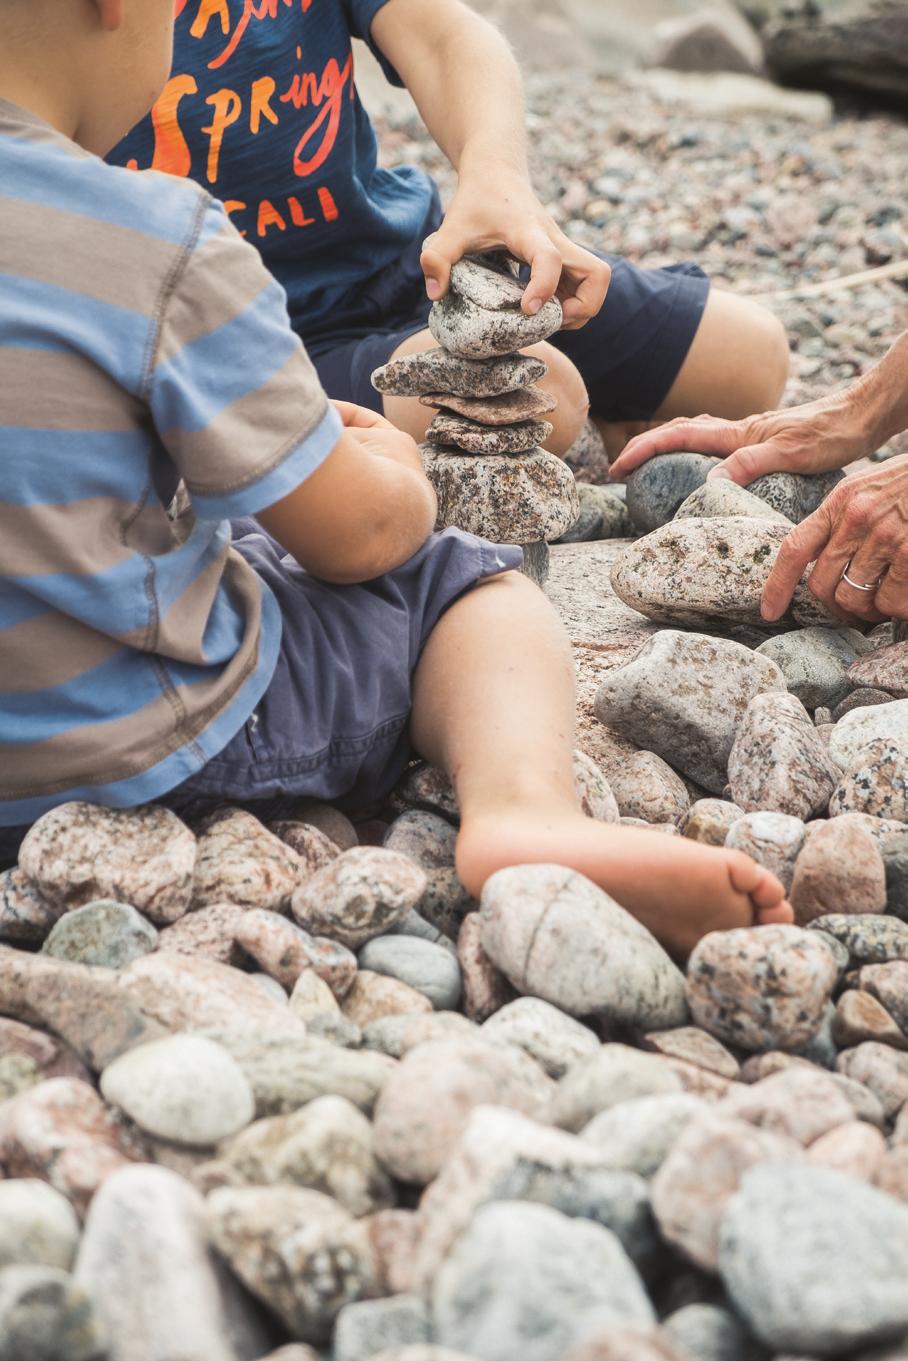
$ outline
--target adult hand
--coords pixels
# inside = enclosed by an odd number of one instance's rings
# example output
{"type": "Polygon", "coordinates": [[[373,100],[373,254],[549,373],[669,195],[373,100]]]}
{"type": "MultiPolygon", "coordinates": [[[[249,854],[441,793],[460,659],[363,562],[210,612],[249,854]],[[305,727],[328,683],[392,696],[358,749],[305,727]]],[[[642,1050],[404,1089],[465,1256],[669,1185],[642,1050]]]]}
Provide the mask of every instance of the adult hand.
{"type": "Polygon", "coordinates": [[[745,486],[760,476],[776,471],[814,474],[842,467],[872,451],[873,446],[868,440],[865,418],[860,403],[850,394],[839,394],[794,407],[731,421],[706,416],[679,418],[632,438],[609,470],[612,478],[624,478],[654,455],[683,451],[717,455],[726,461],[711,471],[708,479],[726,478],[745,486]]]}
{"type": "Polygon", "coordinates": [[[440,299],[448,290],[451,266],[465,255],[503,247],[530,266],[530,278],[521,303],[525,313],[535,315],[547,300],[556,295],[564,308],[564,329],[578,329],[599,312],[606,295],[611,272],[606,262],[568,240],[545,210],[524,175],[497,167],[494,172],[464,177],[439,230],[426,240],[421,258],[429,298],[440,299]]]}
{"type": "Polygon", "coordinates": [[[761,614],[769,621],[782,616],[807,565],[815,562],[807,585],[816,598],[836,613],[868,622],[878,622],[886,618],[908,619],[908,456],[902,456],[842,481],[814,513],[793,529],[784,541],[764,589],[761,614]],[[878,582],[874,590],[860,590],[843,580],[845,570],[852,582],[869,586],[878,582]]]}

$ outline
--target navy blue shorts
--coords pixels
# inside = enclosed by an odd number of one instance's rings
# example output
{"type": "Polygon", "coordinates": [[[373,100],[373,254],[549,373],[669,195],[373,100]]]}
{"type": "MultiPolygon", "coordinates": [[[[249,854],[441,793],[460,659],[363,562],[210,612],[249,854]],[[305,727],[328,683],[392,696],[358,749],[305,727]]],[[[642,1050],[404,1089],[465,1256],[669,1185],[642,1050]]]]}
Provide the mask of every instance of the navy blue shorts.
{"type": "Polygon", "coordinates": [[[234,544],[274,593],[283,617],[282,645],[275,674],[255,713],[217,757],[162,801],[180,812],[202,812],[206,803],[236,802],[249,806],[287,798],[314,797],[349,807],[363,807],[388,795],[414,755],[408,737],[413,674],[424,646],[443,613],[478,581],[521,566],[521,548],[495,545],[453,528],[434,534],[401,568],[368,583],[345,586],[324,584],[305,571],[253,519],[234,521],[234,544]]]}
{"type": "MultiPolygon", "coordinates": [[[[601,254],[613,270],[607,297],[600,313],[579,330],[559,332],[549,341],[572,361],[581,374],[589,394],[592,414],[608,421],[650,420],[661,406],[681,368],[699,326],[709,291],[709,278],[692,261],[658,269],[643,269],[617,257],[601,254]]],[[[362,284],[341,321],[330,330],[302,336],[328,396],[382,412],[382,396],[371,386],[370,373],[385,363],[404,340],[427,326],[430,307],[419,262],[421,241],[441,223],[441,210],[437,200],[419,237],[395,265],[362,284]]]]}

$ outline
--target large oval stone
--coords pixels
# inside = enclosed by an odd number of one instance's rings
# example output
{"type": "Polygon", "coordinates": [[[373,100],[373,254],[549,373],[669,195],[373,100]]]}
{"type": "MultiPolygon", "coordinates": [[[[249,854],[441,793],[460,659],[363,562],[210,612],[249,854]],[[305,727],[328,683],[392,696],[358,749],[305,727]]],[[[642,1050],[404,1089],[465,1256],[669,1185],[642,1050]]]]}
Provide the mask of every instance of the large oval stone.
{"type": "Polygon", "coordinates": [[[425,444],[420,447],[424,469],[438,497],[437,529],[453,526],[499,543],[531,543],[555,540],[576,521],[580,511],[579,496],[572,472],[562,460],[540,448],[519,457],[501,454],[478,456],[425,444]]]}

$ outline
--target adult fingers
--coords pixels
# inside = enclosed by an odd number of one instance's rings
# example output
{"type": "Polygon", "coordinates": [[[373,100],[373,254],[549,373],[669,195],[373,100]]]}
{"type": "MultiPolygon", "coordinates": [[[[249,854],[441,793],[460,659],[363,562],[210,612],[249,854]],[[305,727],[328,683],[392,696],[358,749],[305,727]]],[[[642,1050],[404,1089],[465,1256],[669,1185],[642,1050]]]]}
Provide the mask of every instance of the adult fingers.
{"type": "Polygon", "coordinates": [[[721,465],[712,469],[708,475],[707,480],[727,479],[745,487],[758,478],[773,471],[786,470],[786,459],[779,447],[772,439],[763,443],[741,447],[729,455],[721,465]]]}
{"type": "Polygon", "coordinates": [[[764,587],[761,608],[762,617],[770,622],[780,618],[788,607],[792,596],[809,562],[816,558],[829,539],[833,527],[825,507],[821,506],[814,514],[808,517],[788,534],[781,545],[772,569],[764,587]]]}
{"type": "Polygon", "coordinates": [[[859,586],[853,586],[842,576],[833,590],[836,606],[847,613],[867,621],[878,621],[883,617],[875,597],[890,564],[891,552],[881,544],[875,541],[872,534],[856,550],[844,568],[851,581],[857,582],[859,586]],[[873,588],[865,590],[858,589],[863,585],[873,588]]]}
{"type": "Polygon", "coordinates": [[[434,301],[439,299],[447,293],[450,281],[450,269],[468,250],[470,243],[467,237],[453,226],[449,226],[444,221],[440,228],[423,242],[420,260],[420,265],[426,281],[427,296],[434,301]]]}
{"type": "Polygon", "coordinates": [[[611,475],[618,478],[625,477],[652,457],[666,453],[692,450],[707,454],[716,454],[723,457],[734,452],[744,439],[741,423],[703,416],[695,418],[678,418],[655,429],[643,432],[630,440],[611,468],[611,475]]]}
{"type": "Polygon", "coordinates": [[[875,605],[884,616],[902,620],[908,619],[908,550],[903,549],[894,558],[875,597],[875,605]]]}

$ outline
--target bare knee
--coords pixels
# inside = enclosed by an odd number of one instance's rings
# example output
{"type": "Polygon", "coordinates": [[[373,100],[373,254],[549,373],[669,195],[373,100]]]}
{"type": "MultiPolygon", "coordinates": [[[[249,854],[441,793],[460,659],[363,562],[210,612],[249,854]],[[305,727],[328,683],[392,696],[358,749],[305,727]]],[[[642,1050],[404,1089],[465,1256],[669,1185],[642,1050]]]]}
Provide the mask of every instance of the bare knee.
{"type": "Polygon", "coordinates": [[[529,352],[541,358],[548,365],[548,372],[540,381],[540,386],[557,400],[557,407],[545,417],[553,426],[553,433],[546,442],[545,449],[562,457],[580,435],[589,412],[589,398],[584,381],[574,364],[564,355],[549,343],[543,343],[530,348],[529,352]]]}
{"type": "Polygon", "coordinates": [[[783,393],[789,370],[789,350],[786,332],[780,320],[766,308],[753,300],[714,288],[709,295],[701,322],[684,362],[666,398],[655,415],[661,420],[707,413],[730,419],[734,419],[776,407],[783,393]]]}

